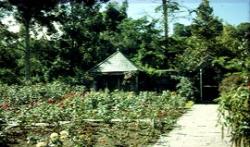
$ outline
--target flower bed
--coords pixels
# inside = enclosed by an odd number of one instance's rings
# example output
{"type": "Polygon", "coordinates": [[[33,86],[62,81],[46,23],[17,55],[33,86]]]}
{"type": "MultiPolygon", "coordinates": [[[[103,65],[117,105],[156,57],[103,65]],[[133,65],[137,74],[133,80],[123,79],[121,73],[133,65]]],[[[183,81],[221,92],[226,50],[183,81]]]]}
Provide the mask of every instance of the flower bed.
{"type": "MultiPolygon", "coordinates": [[[[28,103],[22,103],[14,105],[10,105],[8,109],[3,110],[3,118],[8,122],[13,121],[19,124],[13,127],[5,128],[4,132],[9,139],[7,139],[7,143],[12,146],[33,146],[40,143],[41,146],[45,141],[46,145],[53,146],[54,143],[58,146],[70,146],[74,145],[83,146],[141,146],[150,144],[154,142],[160,134],[169,131],[175,123],[177,118],[185,111],[186,101],[184,98],[174,92],[165,91],[160,94],[152,92],[141,92],[138,94],[131,92],[123,92],[119,91],[109,92],[108,91],[98,92],[80,90],[77,87],[77,90],[72,89],[53,100],[49,98],[40,98],[36,101],[31,101],[28,103]],[[68,137],[64,140],[57,139],[57,141],[52,142],[49,136],[53,133],[58,133],[61,131],[68,131],[68,137]],[[52,125],[32,125],[31,124],[41,123],[54,124],[52,125]],[[67,121],[71,123],[60,123],[62,121],[67,121]]],[[[5,103],[4,99],[1,104],[5,103]]]]}

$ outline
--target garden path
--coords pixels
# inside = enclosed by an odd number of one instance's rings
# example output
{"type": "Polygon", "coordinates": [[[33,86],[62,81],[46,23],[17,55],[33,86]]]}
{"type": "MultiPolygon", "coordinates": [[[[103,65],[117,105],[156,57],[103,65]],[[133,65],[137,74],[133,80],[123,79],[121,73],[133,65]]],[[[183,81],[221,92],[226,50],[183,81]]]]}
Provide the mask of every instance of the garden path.
{"type": "Polygon", "coordinates": [[[228,131],[224,131],[224,139],[222,139],[222,133],[221,126],[217,125],[218,116],[218,112],[217,111],[218,105],[210,104],[207,105],[203,104],[198,104],[193,106],[191,110],[185,114],[178,120],[176,128],[166,135],[162,135],[157,142],[153,147],[230,147],[230,139],[228,131]]]}

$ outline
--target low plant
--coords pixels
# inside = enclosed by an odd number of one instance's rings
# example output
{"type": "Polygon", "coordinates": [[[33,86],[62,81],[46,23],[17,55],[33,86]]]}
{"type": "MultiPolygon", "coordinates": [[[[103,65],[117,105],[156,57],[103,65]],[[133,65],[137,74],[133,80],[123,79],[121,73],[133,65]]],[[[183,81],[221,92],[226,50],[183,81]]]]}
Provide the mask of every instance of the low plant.
{"type": "Polygon", "coordinates": [[[82,86],[72,86],[61,82],[55,81],[54,82],[46,84],[42,83],[38,83],[33,85],[13,85],[9,86],[5,84],[0,84],[0,104],[2,103],[7,104],[10,106],[17,106],[39,102],[48,100],[52,102],[57,100],[61,98],[72,91],[77,92],[84,92],[86,87],[82,86]]]}
{"type": "Polygon", "coordinates": [[[217,99],[219,103],[220,121],[220,122],[225,128],[229,128],[232,135],[233,142],[236,147],[248,147],[250,144],[250,137],[249,139],[250,133],[250,98],[249,96],[250,90],[247,86],[245,82],[247,79],[246,77],[241,77],[235,78],[235,74],[233,77],[230,77],[222,82],[223,86],[228,85],[228,87],[224,87],[220,88],[221,90],[221,94],[219,98],[217,99]],[[233,79],[232,78],[237,80],[232,80],[236,83],[232,83],[232,81],[230,85],[224,83],[229,79],[233,79]],[[245,78],[245,80],[241,80],[244,79],[245,78]]]}
{"type": "Polygon", "coordinates": [[[181,96],[187,98],[185,99],[193,100],[194,98],[195,89],[192,82],[186,77],[180,77],[179,80],[180,81],[177,85],[176,88],[177,86],[177,93],[181,95],[181,96]]]}
{"type": "Polygon", "coordinates": [[[5,142],[7,141],[5,135],[4,131],[3,133],[4,126],[6,123],[4,118],[3,117],[3,113],[2,115],[3,111],[2,113],[3,110],[0,109],[0,146],[2,146],[7,143],[5,142]]]}

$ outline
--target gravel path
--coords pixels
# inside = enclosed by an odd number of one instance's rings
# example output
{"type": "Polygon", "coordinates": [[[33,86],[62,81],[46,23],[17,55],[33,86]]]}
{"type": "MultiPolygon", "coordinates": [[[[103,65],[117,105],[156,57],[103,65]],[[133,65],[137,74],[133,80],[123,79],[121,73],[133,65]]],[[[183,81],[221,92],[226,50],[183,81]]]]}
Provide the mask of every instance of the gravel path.
{"type": "Polygon", "coordinates": [[[227,132],[225,130],[225,136],[223,140],[221,136],[222,135],[222,131],[220,126],[217,126],[217,116],[218,114],[217,109],[218,105],[214,105],[208,104],[210,105],[194,105],[191,111],[190,111],[185,114],[179,119],[177,123],[177,127],[167,135],[162,135],[157,142],[153,147],[230,147],[230,138],[227,132]]]}

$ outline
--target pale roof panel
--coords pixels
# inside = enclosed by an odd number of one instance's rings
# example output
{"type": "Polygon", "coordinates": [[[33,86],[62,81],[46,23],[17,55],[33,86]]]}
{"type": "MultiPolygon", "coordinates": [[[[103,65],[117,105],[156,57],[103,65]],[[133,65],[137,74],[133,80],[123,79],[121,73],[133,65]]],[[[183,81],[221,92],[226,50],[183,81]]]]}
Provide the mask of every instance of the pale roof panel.
{"type": "Polygon", "coordinates": [[[119,51],[117,51],[102,62],[97,65],[91,69],[90,68],[89,72],[96,73],[101,73],[118,72],[125,72],[136,71],[141,70],[137,67],[128,59],[119,51]]]}

